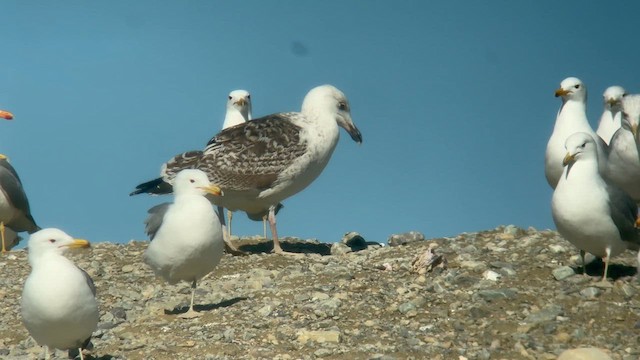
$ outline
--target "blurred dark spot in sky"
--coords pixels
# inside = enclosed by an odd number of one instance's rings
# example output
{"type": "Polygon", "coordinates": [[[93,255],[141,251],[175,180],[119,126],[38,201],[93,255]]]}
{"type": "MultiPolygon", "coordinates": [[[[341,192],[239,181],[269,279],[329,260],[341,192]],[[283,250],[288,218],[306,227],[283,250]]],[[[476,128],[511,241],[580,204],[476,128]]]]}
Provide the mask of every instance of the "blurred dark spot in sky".
{"type": "Polygon", "coordinates": [[[301,56],[299,57],[307,56],[309,52],[308,48],[301,42],[297,41],[292,41],[290,46],[291,50],[292,53],[296,56],[301,56]]]}

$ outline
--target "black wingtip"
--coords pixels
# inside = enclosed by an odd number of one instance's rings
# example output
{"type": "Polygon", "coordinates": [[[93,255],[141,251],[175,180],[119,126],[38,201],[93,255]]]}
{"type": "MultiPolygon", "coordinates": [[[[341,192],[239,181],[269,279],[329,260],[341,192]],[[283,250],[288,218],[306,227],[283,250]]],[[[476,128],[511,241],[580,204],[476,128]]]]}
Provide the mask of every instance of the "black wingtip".
{"type": "Polygon", "coordinates": [[[171,193],[173,190],[171,185],[167,183],[161,178],[156,178],[156,179],[137,185],[135,190],[128,195],[133,196],[139,194],[145,193],[158,195],[171,193]]]}

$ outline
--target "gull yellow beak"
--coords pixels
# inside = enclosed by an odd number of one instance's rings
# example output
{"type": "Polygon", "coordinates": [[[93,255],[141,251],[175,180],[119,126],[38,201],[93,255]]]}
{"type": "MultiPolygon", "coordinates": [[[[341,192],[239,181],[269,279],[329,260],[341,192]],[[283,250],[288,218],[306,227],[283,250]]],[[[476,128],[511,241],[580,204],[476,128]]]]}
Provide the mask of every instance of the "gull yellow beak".
{"type": "Polygon", "coordinates": [[[8,156],[4,155],[5,154],[0,154],[0,160],[8,160],[8,156]]]}
{"type": "Polygon", "coordinates": [[[243,106],[247,104],[247,102],[244,98],[240,98],[237,102],[234,103],[237,105],[243,106]]]}
{"type": "Polygon", "coordinates": [[[620,100],[612,98],[610,98],[606,100],[606,104],[607,103],[611,106],[616,105],[614,104],[619,104],[620,102],[620,100]]]}
{"type": "Polygon", "coordinates": [[[557,88],[559,89],[555,90],[555,97],[563,96],[568,94],[571,92],[568,90],[566,90],[562,88],[557,88]]]}
{"type": "Polygon", "coordinates": [[[223,195],[222,191],[218,186],[212,185],[211,186],[201,187],[200,188],[204,190],[206,192],[210,194],[212,194],[216,196],[221,196],[223,195]]]}
{"type": "Polygon", "coordinates": [[[87,248],[91,246],[90,245],[89,241],[82,239],[73,239],[73,241],[70,245],[66,246],[71,249],[83,248],[87,248]]]}
{"type": "Polygon", "coordinates": [[[569,164],[574,162],[575,160],[575,156],[569,153],[567,153],[565,157],[563,159],[563,166],[567,166],[569,164]]]}
{"type": "Polygon", "coordinates": [[[8,111],[0,110],[0,118],[2,118],[8,120],[12,120],[14,116],[13,115],[12,113],[8,111]]]}

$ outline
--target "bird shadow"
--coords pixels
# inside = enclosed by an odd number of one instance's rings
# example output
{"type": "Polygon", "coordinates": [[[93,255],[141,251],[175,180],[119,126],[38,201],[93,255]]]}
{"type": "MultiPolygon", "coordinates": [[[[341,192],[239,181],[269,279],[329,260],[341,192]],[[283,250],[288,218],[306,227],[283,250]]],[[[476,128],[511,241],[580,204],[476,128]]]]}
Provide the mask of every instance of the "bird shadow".
{"type": "MultiPolygon", "coordinates": [[[[331,244],[319,243],[315,243],[304,241],[291,241],[283,239],[280,239],[281,248],[286,252],[296,253],[317,254],[326,256],[331,254],[331,244]]],[[[237,247],[238,249],[248,254],[269,253],[273,251],[273,241],[263,241],[255,244],[243,244],[237,247]]]]}
{"type": "MultiPolygon", "coordinates": [[[[194,310],[198,312],[207,311],[211,311],[216,309],[228,307],[233,305],[241,301],[249,299],[246,297],[236,297],[231,299],[222,301],[222,302],[215,304],[208,304],[194,305],[194,310]]],[[[165,315],[176,315],[180,314],[185,313],[189,310],[189,306],[180,306],[182,307],[177,307],[171,310],[164,310],[165,315]]]]}
{"type": "MultiPolygon", "coordinates": [[[[638,267],[621,264],[609,264],[608,272],[607,277],[614,280],[614,281],[625,277],[631,277],[636,275],[638,271],[638,267]]],[[[586,274],[590,276],[597,276],[602,277],[604,274],[604,263],[601,258],[597,258],[588,264],[584,268],[586,274]]],[[[583,274],[583,269],[582,265],[577,267],[573,268],[576,274],[583,274]]]]}

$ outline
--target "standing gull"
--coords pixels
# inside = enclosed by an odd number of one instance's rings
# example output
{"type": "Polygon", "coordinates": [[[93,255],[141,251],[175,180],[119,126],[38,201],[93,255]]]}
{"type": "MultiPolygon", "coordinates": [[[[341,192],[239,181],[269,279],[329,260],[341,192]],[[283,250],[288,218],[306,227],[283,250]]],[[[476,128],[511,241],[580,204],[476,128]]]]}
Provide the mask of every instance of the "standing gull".
{"type": "Polygon", "coordinates": [[[566,155],[563,161],[564,170],[552,197],[552,214],[554,222],[560,234],[579,249],[584,269],[585,262],[584,257],[586,251],[604,259],[605,267],[602,281],[606,280],[610,258],[628,249],[638,250],[640,242],[638,231],[634,226],[638,211],[635,202],[620,188],[602,179],[598,167],[597,146],[593,137],[587,133],[579,132],[570,136],[566,142],[566,155]]]}
{"type": "MultiPolygon", "coordinates": [[[[330,85],[321,85],[309,91],[303,102],[301,112],[277,113],[247,122],[222,131],[209,141],[208,145],[198,159],[197,168],[202,169],[216,185],[220,186],[225,196],[212,198],[215,204],[231,210],[244,210],[250,218],[259,218],[267,211],[274,244],[274,253],[284,253],[277,237],[275,209],[281,201],[303,190],[319,176],[329,161],[339,139],[339,126],[345,129],[356,143],[362,143],[362,135],[352,121],[348,100],[341,91],[330,85]]],[[[148,192],[153,193],[160,183],[171,181],[171,177],[164,177],[139,185],[135,193],[148,192]]],[[[179,163],[167,163],[167,174],[181,170],[179,163]]]]}
{"type": "Polygon", "coordinates": [[[599,137],[609,146],[613,134],[621,127],[621,120],[622,100],[626,93],[623,87],[617,86],[611,86],[605,90],[603,95],[604,103],[604,110],[602,115],[596,132],[599,137]]]}
{"type": "Polygon", "coordinates": [[[19,237],[14,233],[25,231],[32,233],[39,230],[31,213],[29,203],[16,170],[12,166],[5,155],[0,154],[0,236],[2,244],[1,252],[4,253],[9,250],[18,243],[19,237]]]}
{"type": "Polygon", "coordinates": [[[224,251],[224,244],[221,224],[205,194],[221,195],[220,189],[210,183],[205,173],[196,169],[187,169],[179,172],[174,181],[174,192],[175,198],[172,204],[165,203],[154,207],[149,210],[150,215],[145,222],[147,234],[151,237],[151,242],[144,255],[144,260],[152,269],[156,275],[161,277],[171,284],[175,284],[180,281],[186,281],[191,283],[192,291],[190,309],[179,317],[191,318],[201,315],[193,309],[194,298],[197,282],[215,268],[220,261],[224,251]]]}
{"type": "Polygon", "coordinates": [[[640,123],[640,95],[626,95],[622,101],[622,123],[621,128],[616,131],[611,140],[609,148],[609,155],[607,163],[607,178],[620,187],[632,197],[636,203],[640,203],[640,158],[638,149],[640,142],[638,135],[638,130],[640,123]]]}
{"type": "Polygon", "coordinates": [[[564,147],[566,139],[575,132],[584,132],[590,134],[597,142],[598,157],[600,161],[600,169],[604,173],[606,163],[605,158],[605,151],[606,145],[595,133],[589,124],[586,113],[587,90],[582,81],[574,77],[570,77],[563,80],[560,87],[555,92],[555,97],[562,97],[562,104],[558,112],[553,132],[548,142],[545,157],[545,176],[550,186],[555,189],[558,182],[563,171],[562,160],[566,152],[564,147]]]}
{"type": "Polygon", "coordinates": [[[99,316],[95,287],[89,275],[64,256],[65,251],[69,249],[90,247],[88,240],[74,239],[59,229],[47,228],[32,234],[28,243],[28,259],[32,269],[24,285],[21,304],[21,309],[24,325],[37,343],[45,347],[45,358],[48,358],[48,348],[55,348],[63,350],[79,350],[81,359],[83,359],[82,348],[88,345],[92,333],[97,327],[99,316]]]}

